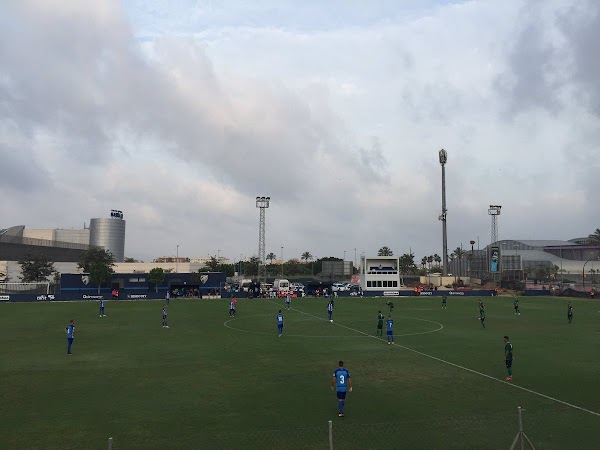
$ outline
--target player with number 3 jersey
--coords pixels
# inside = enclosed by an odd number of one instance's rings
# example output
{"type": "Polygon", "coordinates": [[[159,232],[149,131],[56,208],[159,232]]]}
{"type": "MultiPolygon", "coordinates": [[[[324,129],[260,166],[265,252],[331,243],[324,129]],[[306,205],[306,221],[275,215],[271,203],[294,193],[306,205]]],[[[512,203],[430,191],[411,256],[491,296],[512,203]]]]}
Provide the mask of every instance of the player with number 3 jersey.
{"type": "Polygon", "coordinates": [[[344,363],[340,359],[339,366],[333,373],[331,388],[333,391],[335,387],[338,403],[339,412],[338,417],[344,417],[344,406],[346,394],[348,392],[352,392],[352,383],[349,372],[344,367],[344,363]]]}

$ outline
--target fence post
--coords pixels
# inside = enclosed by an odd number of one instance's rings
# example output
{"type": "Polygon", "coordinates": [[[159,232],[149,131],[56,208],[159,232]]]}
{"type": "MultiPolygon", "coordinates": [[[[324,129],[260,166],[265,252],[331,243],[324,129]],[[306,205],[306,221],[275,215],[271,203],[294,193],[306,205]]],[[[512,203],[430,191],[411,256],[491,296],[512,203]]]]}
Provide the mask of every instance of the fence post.
{"type": "Polygon", "coordinates": [[[113,440],[113,438],[111,437],[109,437],[108,442],[108,450],[112,450],[113,440]]]}
{"type": "Polygon", "coordinates": [[[332,424],[332,420],[329,420],[328,425],[329,444],[329,450],[333,450],[333,441],[332,424]]]}
{"type": "Polygon", "coordinates": [[[518,420],[519,430],[510,448],[512,450],[514,450],[517,442],[520,442],[520,446],[521,450],[524,450],[526,441],[530,449],[535,450],[533,445],[523,430],[522,413],[523,409],[518,405],[518,420]]]}

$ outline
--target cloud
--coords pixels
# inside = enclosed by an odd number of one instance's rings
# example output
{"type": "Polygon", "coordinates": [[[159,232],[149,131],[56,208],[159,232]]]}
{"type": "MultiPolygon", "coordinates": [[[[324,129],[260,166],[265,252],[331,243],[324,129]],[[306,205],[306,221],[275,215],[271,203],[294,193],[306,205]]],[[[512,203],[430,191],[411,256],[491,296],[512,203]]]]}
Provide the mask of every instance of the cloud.
{"type": "Polygon", "coordinates": [[[11,221],[33,227],[72,226],[116,208],[124,211],[128,222],[127,254],[149,260],[180,245],[189,256],[220,253],[232,256],[256,254],[258,217],[254,202],[255,195],[271,195],[272,203],[267,215],[267,252],[282,246],[290,257],[307,250],[318,256],[374,252],[383,244],[397,252],[440,253],[440,172],[436,152],[444,146],[451,156],[447,167],[450,247],[488,233],[487,204],[501,202],[504,206],[501,235],[540,234],[539,238],[568,238],[598,227],[584,202],[564,199],[591,198],[598,186],[588,179],[597,166],[598,62],[592,57],[599,23],[596,3],[528,2],[409,2],[400,9],[395,2],[348,6],[287,3],[253,5],[234,1],[225,7],[175,2],[167,11],[152,2],[98,2],[91,4],[29,1],[11,2],[0,19],[0,143],[2,147],[1,183],[11,194],[6,206],[11,221]],[[566,218],[555,217],[557,202],[566,218]],[[554,224],[540,231],[539,222],[554,224]],[[575,226],[571,216],[582,218],[575,226]]]}

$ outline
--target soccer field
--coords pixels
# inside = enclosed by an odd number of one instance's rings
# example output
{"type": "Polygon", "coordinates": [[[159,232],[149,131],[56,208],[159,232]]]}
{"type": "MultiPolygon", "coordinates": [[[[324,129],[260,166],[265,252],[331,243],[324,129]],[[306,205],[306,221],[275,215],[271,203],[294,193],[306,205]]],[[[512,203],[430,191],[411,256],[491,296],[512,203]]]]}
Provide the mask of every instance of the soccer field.
{"type": "Polygon", "coordinates": [[[284,336],[278,338],[275,317],[284,300],[238,300],[237,318],[229,319],[228,300],[172,300],[169,309],[169,329],[162,328],[162,301],[106,302],[106,318],[98,317],[98,303],[90,302],[0,304],[0,393],[1,407],[0,448],[51,448],[106,449],[109,436],[114,438],[113,449],[183,448],[230,449],[328,448],[328,421],[332,419],[334,449],[405,448],[508,449],[517,433],[517,406],[524,407],[524,430],[537,449],[596,449],[600,447],[600,303],[574,299],[574,323],[567,323],[567,299],[522,297],[520,301],[521,316],[514,315],[512,298],[483,298],[486,308],[486,330],[480,324],[476,297],[450,298],[444,311],[439,298],[394,298],[395,346],[374,337],[378,309],[387,315],[386,298],[336,299],[332,323],[326,320],[326,299],[293,299],[292,310],[285,310],[284,336]],[[347,396],[345,417],[337,418],[337,400],[330,387],[332,373],[341,358],[352,376],[354,391],[347,396]],[[514,347],[513,382],[505,382],[503,335],[508,335],[514,347]],[[73,318],[77,329],[72,356],[66,356],[65,326],[73,318]]]}

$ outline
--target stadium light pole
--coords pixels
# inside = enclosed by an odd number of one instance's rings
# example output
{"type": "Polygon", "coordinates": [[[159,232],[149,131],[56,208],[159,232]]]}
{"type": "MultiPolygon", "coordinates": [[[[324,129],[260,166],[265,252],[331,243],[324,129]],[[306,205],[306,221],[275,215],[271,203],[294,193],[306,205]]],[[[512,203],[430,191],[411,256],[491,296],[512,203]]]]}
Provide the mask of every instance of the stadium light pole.
{"type": "Polygon", "coordinates": [[[176,253],[176,273],[178,273],[178,254],[179,244],[177,244],[176,253]]]}
{"type": "Polygon", "coordinates": [[[438,219],[442,221],[443,245],[443,270],[442,275],[447,277],[448,273],[448,262],[447,239],[447,226],[446,222],[447,218],[446,199],[445,182],[445,165],[447,161],[447,153],[443,148],[439,152],[439,160],[442,170],[442,212],[438,219]]]}
{"type": "Polygon", "coordinates": [[[283,258],[283,248],[285,247],[281,246],[281,276],[283,279],[283,263],[284,265],[283,258]]]}
{"type": "Polygon", "coordinates": [[[265,210],[269,208],[270,202],[270,197],[260,196],[256,196],[256,207],[260,209],[259,230],[259,234],[258,257],[259,260],[258,265],[258,277],[259,281],[266,282],[266,256],[265,249],[266,245],[265,236],[265,210]]]}

